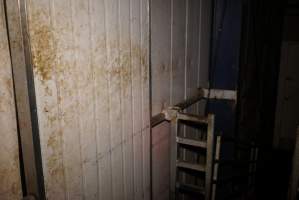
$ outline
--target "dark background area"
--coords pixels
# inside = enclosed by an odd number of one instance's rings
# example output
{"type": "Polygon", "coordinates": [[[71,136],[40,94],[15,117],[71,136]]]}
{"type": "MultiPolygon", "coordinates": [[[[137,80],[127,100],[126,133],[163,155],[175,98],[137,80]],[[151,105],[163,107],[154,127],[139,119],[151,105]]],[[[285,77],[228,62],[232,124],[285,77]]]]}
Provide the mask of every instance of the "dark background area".
{"type": "MultiPolygon", "coordinates": [[[[292,152],[278,148],[274,148],[273,143],[275,120],[276,104],[280,62],[281,45],[283,40],[299,41],[299,1],[293,0],[242,0],[216,0],[214,7],[213,31],[210,76],[211,87],[223,89],[238,90],[238,102],[236,107],[232,106],[224,101],[210,101],[208,105],[209,112],[216,113],[216,129],[223,135],[232,136],[240,140],[249,142],[253,141],[259,146],[259,155],[256,182],[256,199],[286,199],[289,179],[291,170],[292,152]]],[[[226,153],[229,153],[227,148],[226,153]]]]}
{"type": "Polygon", "coordinates": [[[287,195],[289,177],[291,170],[292,152],[273,147],[273,138],[274,134],[276,105],[281,47],[282,40],[292,40],[298,36],[298,30],[299,24],[293,16],[298,15],[298,1],[289,2],[282,0],[268,1],[250,0],[243,3],[243,15],[239,80],[239,95],[237,132],[239,137],[246,140],[255,140],[260,148],[256,184],[256,195],[257,199],[286,199],[287,195]],[[283,20],[289,16],[290,20],[283,20]]]}

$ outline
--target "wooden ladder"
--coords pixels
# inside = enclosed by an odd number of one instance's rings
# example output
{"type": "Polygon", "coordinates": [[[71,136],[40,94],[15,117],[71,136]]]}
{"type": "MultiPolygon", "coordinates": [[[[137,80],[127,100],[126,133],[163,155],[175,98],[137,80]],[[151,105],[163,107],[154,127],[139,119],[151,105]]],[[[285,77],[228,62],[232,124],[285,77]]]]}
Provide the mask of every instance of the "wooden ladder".
{"type": "MultiPolygon", "coordinates": [[[[214,115],[210,114],[207,116],[200,116],[196,115],[188,114],[178,111],[174,120],[171,121],[174,132],[171,136],[171,161],[170,166],[171,184],[171,199],[179,199],[179,195],[191,195],[199,199],[211,200],[213,167],[214,145],[214,115]],[[193,139],[185,137],[182,133],[183,128],[182,125],[187,126],[191,124],[199,129],[203,130],[203,135],[205,135],[203,140],[193,139]],[[182,177],[186,171],[190,171],[189,175],[195,174],[194,176],[200,174],[203,180],[201,185],[195,184],[191,184],[186,182],[185,178],[182,177]],[[204,157],[204,162],[200,161],[195,162],[184,158],[181,153],[187,150],[185,149],[190,149],[194,152],[200,156],[204,157]]],[[[199,177],[194,177],[194,181],[195,179],[199,177]]]]}
{"type": "Polygon", "coordinates": [[[170,199],[172,200],[179,199],[179,194],[194,194],[196,199],[215,200],[216,186],[219,165],[215,161],[215,159],[219,161],[221,136],[215,136],[214,129],[214,120],[215,116],[212,113],[207,116],[201,116],[189,114],[182,112],[184,110],[203,99],[212,99],[231,100],[236,101],[237,97],[236,91],[232,90],[211,89],[199,88],[197,94],[179,103],[172,107],[166,108],[162,112],[155,115],[151,118],[151,127],[154,127],[165,121],[170,122],[172,128],[170,140],[170,199]],[[187,137],[182,128],[185,130],[190,124],[197,125],[197,129],[201,130],[201,134],[198,130],[199,135],[205,135],[205,139],[196,139],[193,137],[187,137]],[[186,181],[185,176],[181,177],[181,172],[186,172],[187,170],[196,176],[200,173],[203,184],[193,184],[186,181]],[[196,152],[200,157],[204,157],[204,162],[194,162],[194,160],[186,159],[186,156],[182,156],[182,151],[184,155],[188,148],[196,152]]]}

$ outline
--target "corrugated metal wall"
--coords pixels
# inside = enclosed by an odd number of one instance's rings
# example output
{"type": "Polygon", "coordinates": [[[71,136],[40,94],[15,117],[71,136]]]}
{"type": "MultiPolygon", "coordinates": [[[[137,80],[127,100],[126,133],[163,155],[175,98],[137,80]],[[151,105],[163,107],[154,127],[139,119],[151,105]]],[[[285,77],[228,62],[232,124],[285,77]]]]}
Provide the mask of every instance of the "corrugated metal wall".
{"type": "Polygon", "coordinates": [[[13,88],[12,71],[9,50],[6,26],[5,16],[4,9],[4,5],[2,0],[0,0],[0,137],[1,135],[0,144],[0,200],[15,200],[20,199],[22,194],[21,187],[19,164],[19,154],[18,141],[17,128],[15,106],[13,88]]]}
{"type": "MultiPolygon", "coordinates": [[[[27,0],[26,7],[30,42],[34,71],[35,90],[46,195],[48,199],[150,199],[150,155],[149,90],[149,13],[148,0],[27,0]]],[[[152,115],[156,114],[169,105],[172,105],[192,95],[199,86],[208,87],[208,73],[210,33],[210,20],[211,2],[207,0],[152,0],[152,37],[152,115]]],[[[169,142],[170,126],[165,123],[153,129],[153,178],[154,199],[167,199],[169,194],[169,142]]],[[[17,139],[14,107],[11,100],[11,115],[12,130],[15,134],[13,147],[17,148],[17,139]]],[[[190,112],[203,113],[204,104],[191,107],[190,112]]],[[[7,54],[2,54],[10,65],[7,44],[3,47],[1,39],[1,51],[6,48],[7,54]]],[[[20,185],[13,183],[16,194],[20,196],[20,185]]],[[[6,31],[2,31],[3,41],[7,42],[6,31]]],[[[5,68],[5,74],[11,75],[11,68],[5,68]]],[[[12,94],[12,88],[6,94],[12,94]]],[[[19,165],[14,161],[14,167],[19,165]]]]}
{"type": "Polygon", "coordinates": [[[109,200],[122,199],[132,200],[149,199],[150,183],[149,104],[149,61],[148,57],[149,49],[149,16],[147,0],[28,0],[26,5],[34,69],[34,75],[44,176],[47,199],[67,199],[71,200],[80,199],[105,199],[109,200]]]}
{"type": "MultiPolygon", "coordinates": [[[[154,115],[161,112],[163,108],[177,103],[193,95],[198,87],[208,87],[209,47],[210,41],[211,5],[211,1],[207,0],[152,0],[151,14],[152,70],[152,114],[154,115]]],[[[168,123],[164,123],[152,129],[153,141],[152,139],[153,157],[153,199],[169,199],[169,172],[170,166],[169,143],[171,128],[168,123]]],[[[187,111],[189,112],[204,114],[204,103],[194,106],[187,111]]]]}

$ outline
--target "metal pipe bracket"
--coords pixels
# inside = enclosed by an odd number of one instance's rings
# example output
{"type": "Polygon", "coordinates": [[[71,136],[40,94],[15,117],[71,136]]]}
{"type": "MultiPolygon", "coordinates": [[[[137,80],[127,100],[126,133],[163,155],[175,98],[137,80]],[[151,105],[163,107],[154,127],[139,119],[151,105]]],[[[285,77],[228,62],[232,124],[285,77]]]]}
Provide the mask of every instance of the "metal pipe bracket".
{"type": "Polygon", "coordinates": [[[182,109],[180,107],[172,106],[174,107],[169,107],[161,112],[165,115],[165,120],[170,121],[172,121],[176,119],[179,112],[181,112],[182,109]]]}

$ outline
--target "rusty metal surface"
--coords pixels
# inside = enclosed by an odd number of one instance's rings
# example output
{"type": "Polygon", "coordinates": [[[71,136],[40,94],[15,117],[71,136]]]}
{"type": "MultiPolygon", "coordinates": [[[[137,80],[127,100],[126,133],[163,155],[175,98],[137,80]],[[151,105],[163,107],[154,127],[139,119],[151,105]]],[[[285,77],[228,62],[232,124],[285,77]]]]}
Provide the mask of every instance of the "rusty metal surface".
{"type": "Polygon", "coordinates": [[[0,144],[0,200],[17,200],[21,198],[22,193],[21,189],[21,185],[19,163],[19,156],[18,141],[17,130],[16,117],[14,97],[13,90],[13,84],[12,73],[7,34],[3,1],[1,0],[0,3],[0,128],[0,137],[1,135],[0,144]]]}
{"type": "Polygon", "coordinates": [[[149,68],[148,49],[149,33],[148,0],[142,0],[74,0],[31,0],[26,2],[29,38],[29,46],[31,50],[36,97],[36,102],[43,168],[46,194],[46,199],[137,199],[149,199],[150,195],[149,158],[150,141],[149,98],[149,68]]]}

